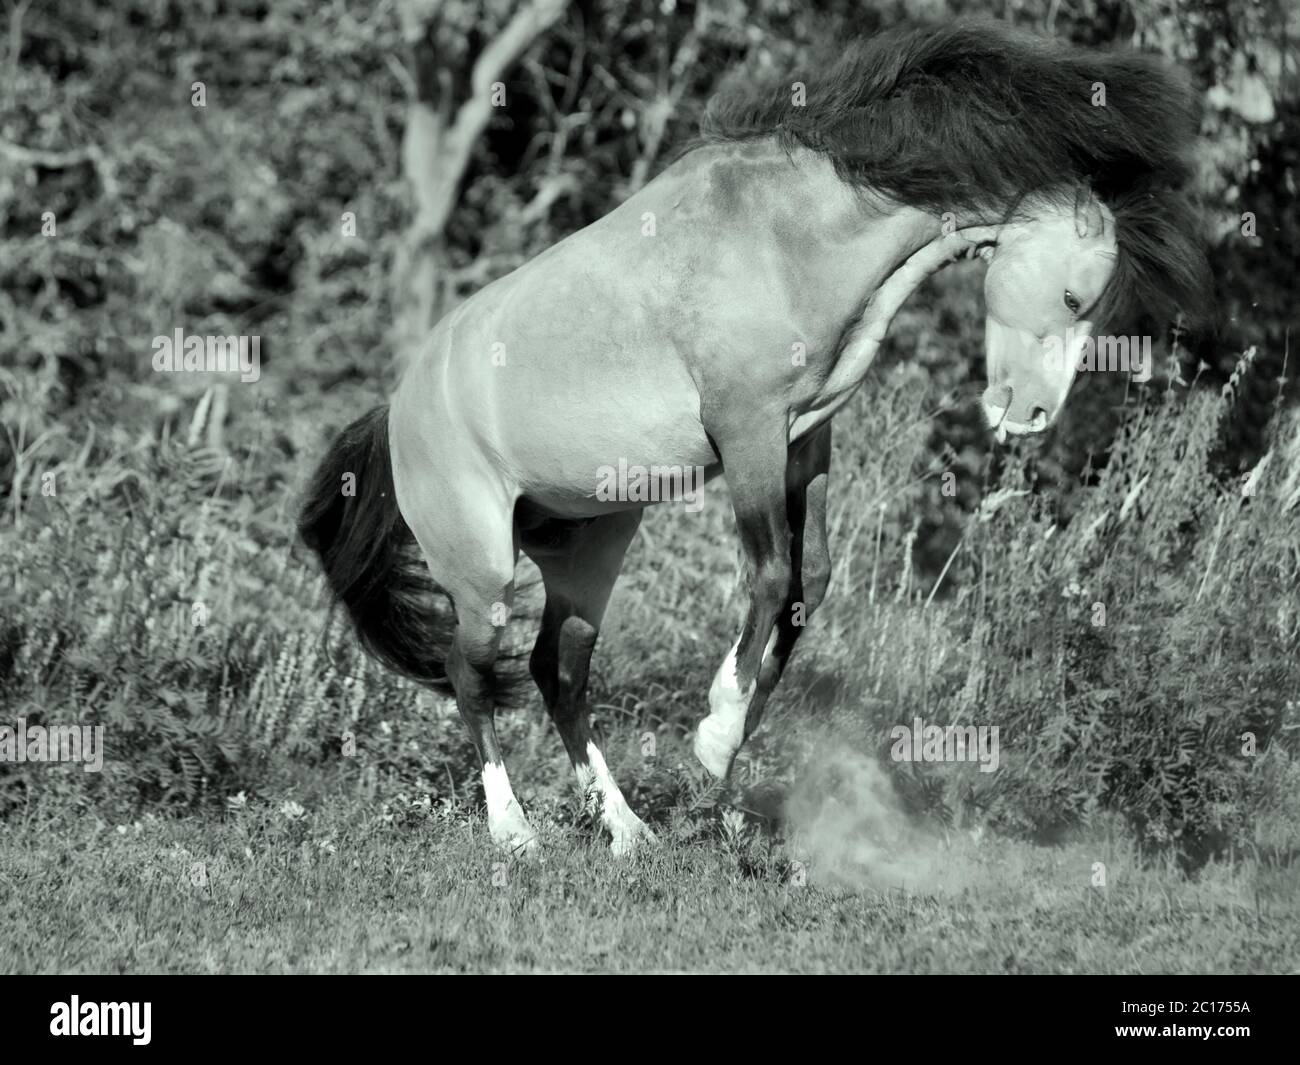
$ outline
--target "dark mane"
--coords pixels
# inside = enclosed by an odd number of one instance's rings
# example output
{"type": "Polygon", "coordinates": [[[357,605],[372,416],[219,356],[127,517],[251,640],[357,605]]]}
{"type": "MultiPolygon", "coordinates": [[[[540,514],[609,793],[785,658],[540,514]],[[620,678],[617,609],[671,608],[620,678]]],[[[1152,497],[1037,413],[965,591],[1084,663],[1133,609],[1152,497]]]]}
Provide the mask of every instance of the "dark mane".
{"type": "Polygon", "coordinates": [[[1197,129],[1193,91],[1181,73],[1157,58],[1134,53],[1084,50],[993,22],[961,20],[941,28],[899,29],[838,45],[827,61],[759,86],[731,79],[709,103],[701,123],[704,142],[774,137],[788,147],[801,146],[828,156],[842,180],[936,214],[952,210],[957,217],[1008,220],[1028,197],[1065,195],[1081,186],[1091,189],[1116,215],[1120,259],[1105,302],[1114,315],[1139,306],[1167,316],[1177,307],[1193,313],[1204,306],[1209,276],[1186,191],[1191,175],[1189,156],[1197,129]],[[805,106],[795,106],[793,82],[806,85],[805,106]],[[1105,106],[1093,104],[1099,86],[1105,89],[1105,106]]]}

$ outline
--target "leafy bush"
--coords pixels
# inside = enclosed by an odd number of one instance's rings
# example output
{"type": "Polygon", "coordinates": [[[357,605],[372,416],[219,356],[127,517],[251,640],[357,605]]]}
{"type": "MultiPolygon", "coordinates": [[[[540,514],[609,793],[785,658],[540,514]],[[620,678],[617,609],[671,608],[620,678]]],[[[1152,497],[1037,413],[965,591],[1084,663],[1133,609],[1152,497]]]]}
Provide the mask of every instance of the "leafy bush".
{"type": "MultiPolygon", "coordinates": [[[[1269,20],[1275,5],[1226,0],[1028,0],[689,4],[655,0],[603,0],[574,7],[509,75],[510,106],[478,146],[447,234],[454,300],[608,210],[685,140],[722,71],[737,62],[765,68],[794,62],[829,17],[869,29],[903,19],[986,11],[1095,45],[1135,40],[1186,65],[1205,95],[1205,190],[1226,332],[1166,349],[1155,388],[1130,394],[1125,381],[1089,374],[1049,439],[994,453],[973,406],[981,344],[978,274],[956,267],[931,281],[897,319],[877,374],[836,425],[833,594],[801,649],[749,765],[779,778],[811,740],[808,715],[869,746],[909,718],[999,723],[1008,755],[999,774],[896,773],[913,807],[949,821],[977,818],[1045,839],[1106,809],[1123,810],[1145,840],[1196,854],[1252,841],[1252,821],[1296,823],[1296,434],[1294,412],[1273,418],[1300,378],[1286,366],[1296,212],[1297,92],[1269,20]],[[1164,395],[1178,371],[1198,384],[1186,401],[1164,395]],[[1242,756],[1242,732],[1256,734],[1257,755],[1242,756]],[[1241,233],[1244,211],[1257,216],[1257,236],[1241,233]],[[1254,468],[1253,496],[1242,497],[1240,476],[1254,468]]],[[[398,166],[409,81],[395,6],[230,0],[191,6],[126,0],[104,8],[61,0],[19,9],[0,148],[0,718],[105,724],[114,768],[100,777],[0,765],[0,809],[45,786],[113,804],[185,804],[282,783],[299,768],[366,788],[381,776],[419,794],[453,792],[474,774],[451,711],[359,659],[345,633],[319,643],[323,614],[314,575],[288,543],[295,489],[328,435],[380,396],[391,378],[392,261],[411,210],[398,166]],[[261,334],[265,376],[255,387],[160,380],[149,372],[150,338],[180,325],[194,332],[261,334]],[[359,736],[365,757],[340,758],[343,733],[359,736]],[[194,80],[208,84],[209,107],[189,107],[194,80]],[[343,212],[356,215],[356,237],[341,235],[343,212]],[[57,219],[57,240],[41,234],[46,211],[57,219]]],[[[693,522],[653,512],[631,554],[595,664],[599,721],[680,739],[701,712],[709,675],[733,634],[737,558],[729,513],[713,504],[693,522]]],[[[463,92],[472,55],[510,6],[450,4],[441,42],[453,91],[463,92]]],[[[684,788],[660,765],[627,773],[629,794],[670,803],[684,788]]]]}
{"type": "MultiPolygon", "coordinates": [[[[896,512],[883,512],[877,528],[893,531],[882,539],[868,522],[834,546],[839,566],[827,623],[833,638],[795,672],[787,702],[821,669],[844,673],[822,713],[840,738],[889,752],[889,729],[919,717],[931,723],[997,725],[1002,762],[997,773],[885,762],[915,807],[947,824],[975,819],[1046,841],[1087,823],[1102,809],[1123,813],[1146,845],[1173,846],[1193,863],[1223,849],[1255,846],[1261,816],[1289,827],[1291,846],[1299,820],[1294,786],[1300,767],[1300,609],[1293,592],[1300,584],[1296,531],[1300,513],[1300,419],[1293,414],[1273,426],[1268,453],[1246,483],[1225,489],[1212,474],[1209,451],[1232,401],[1200,390],[1181,403],[1174,396],[1130,406],[1109,459],[1067,525],[1061,526],[1050,497],[1030,493],[1024,470],[1034,446],[1026,443],[969,521],[944,579],[956,585],[947,599],[910,571],[896,512]]],[[[841,529],[865,503],[854,485],[836,504],[841,529]]],[[[807,706],[797,706],[783,720],[796,735],[807,706]]],[[[881,425],[880,410],[856,413],[881,425]]]]}

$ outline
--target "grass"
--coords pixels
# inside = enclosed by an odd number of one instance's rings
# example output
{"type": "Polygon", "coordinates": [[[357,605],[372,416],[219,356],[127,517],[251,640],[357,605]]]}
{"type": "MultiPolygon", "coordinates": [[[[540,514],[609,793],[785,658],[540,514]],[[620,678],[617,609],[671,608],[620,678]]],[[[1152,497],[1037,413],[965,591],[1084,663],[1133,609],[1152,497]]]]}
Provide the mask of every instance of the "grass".
{"type": "MultiPolygon", "coordinates": [[[[127,3],[132,17],[34,6],[14,29],[12,143],[44,153],[99,145],[82,165],[18,165],[0,309],[0,721],[105,726],[106,770],[0,763],[0,970],[30,971],[458,968],[1295,971],[1300,804],[1300,417],[1273,400],[1289,365],[1282,293],[1295,212],[1269,191],[1287,186],[1287,108],[1250,137],[1229,108],[1207,109],[1220,193],[1219,281],[1252,343],[1222,395],[1173,385],[1167,368],[1147,387],[1085,373],[1051,437],[993,453],[974,402],[983,356],[980,268],[966,263],[931,279],[894,321],[879,368],[837,420],[831,496],[832,586],[726,796],[706,791],[685,745],[742,611],[736,536],[721,485],[699,515],[656,507],[632,547],[593,665],[595,715],[611,767],[663,845],[629,864],[614,864],[576,810],[561,747],[536,705],[501,721],[514,786],[548,840],[542,863],[505,869],[484,840],[477,773],[454,711],[360,659],[345,631],[319,641],[324,614],[315,568],[290,545],[296,494],[329,435],[380,399],[391,380],[394,259],[411,219],[398,159],[407,95],[392,69],[401,32],[393,15],[297,2],[243,15],[127,3]],[[207,375],[152,374],[149,337],[187,332],[261,335],[266,359],[255,387],[207,375]],[[889,761],[889,729],[914,718],[1000,728],[1000,770],[889,761]],[[205,111],[171,90],[188,79],[196,47],[228,76],[205,111]],[[1215,450],[1255,466],[1245,486],[1216,473],[1215,450]],[[1257,239],[1238,240],[1242,209],[1271,220],[1257,239]],[[146,26],[154,61],[122,62],[146,26]],[[343,211],[360,221],[357,238],[339,233],[343,211]]],[[[458,292],[506,270],[614,205],[646,140],[636,66],[656,65],[638,48],[607,55],[609,19],[559,25],[537,63],[605,99],[622,83],[627,102],[560,124],[589,91],[526,103],[474,163],[447,239],[458,292]],[[577,179],[539,218],[533,214],[555,176],[577,179]]],[[[711,19],[673,126],[684,129],[739,41],[789,60],[809,32],[797,5],[747,11],[745,32],[711,19]]],[[[685,7],[659,41],[663,69],[694,14],[685,7]]],[[[1198,351],[1218,367],[1236,351],[1198,351]]]]}
{"type": "Polygon", "coordinates": [[[607,757],[634,808],[653,823],[663,846],[629,864],[615,864],[575,810],[560,744],[537,706],[500,717],[514,788],[549,843],[540,864],[506,866],[483,838],[479,783],[454,710],[361,659],[346,631],[318,640],[323,615],[315,573],[289,544],[294,490],[330,429],[366,406],[366,396],[288,392],[272,377],[254,407],[233,399],[224,446],[204,446],[206,398],[147,433],[89,411],[86,425],[60,415],[50,375],[4,376],[19,459],[0,533],[0,573],[10,597],[0,625],[0,720],[104,725],[109,759],[100,775],[69,766],[0,764],[0,965],[19,971],[332,971],[441,968],[936,971],[1295,971],[1297,857],[1300,853],[1300,559],[1293,536],[1300,491],[1300,418],[1279,416],[1247,494],[1216,480],[1208,466],[1218,418],[1231,400],[1204,393],[1131,407],[1106,465],[1087,481],[1067,523],[1032,486],[1032,443],[989,470],[943,571],[916,565],[917,509],[947,471],[929,450],[932,381],[905,366],[882,373],[842,416],[831,501],[833,584],[726,796],[706,790],[684,742],[704,710],[709,680],[740,619],[739,558],[725,493],[711,489],[699,514],[654,508],[631,551],[594,659],[593,702],[607,757]],[[890,762],[890,728],[914,719],[999,727],[1001,768],[983,775],[970,766],[890,762]]]}
{"type": "Polygon", "coordinates": [[[238,972],[593,971],[1086,973],[1293,972],[1300,968],[1300,908],[1294,884],[1262,881],[1247,863],[1212,867],[1191,883],[1173,865],[1153,869],[1122,842],[1049,848],[961,834],[935,847],[948,873],[923,889],[801,883],[796,868],[754,833],[683,840],[661,828],[662,844],[630,860],[616,860],[583,828],[539,817],[546,846],[540,860],[508,862],[492,848],[474,811],[454,804],[397,811],[392,805],[337,795],[309,808],[252,803],[218,817],[143,818],[116,826],[95,818],[69,819],[62,810],[34,810],[4,826],[0,928],[6,929],[0,969],[9,972],[238,972]],[[1106,864],[1106,886],[1094,886],[1096,861],[1106,864]]]}

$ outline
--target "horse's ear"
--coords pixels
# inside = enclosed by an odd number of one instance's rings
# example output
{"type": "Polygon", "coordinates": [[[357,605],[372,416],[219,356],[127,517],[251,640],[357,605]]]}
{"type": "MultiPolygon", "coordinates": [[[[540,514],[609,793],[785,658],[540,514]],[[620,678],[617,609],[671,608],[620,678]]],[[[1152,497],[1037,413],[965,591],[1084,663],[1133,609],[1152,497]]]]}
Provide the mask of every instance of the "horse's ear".
{"type": "Polygon", "coordinates": [[[1076,198],[1074,209],[1074,221],[1076,233],[1080,238],[1092,236],[1096,237],[1104,235],[1106,226],[1106,213],[1100,201],[1088,190],[1083,190],[1076,198]]]}

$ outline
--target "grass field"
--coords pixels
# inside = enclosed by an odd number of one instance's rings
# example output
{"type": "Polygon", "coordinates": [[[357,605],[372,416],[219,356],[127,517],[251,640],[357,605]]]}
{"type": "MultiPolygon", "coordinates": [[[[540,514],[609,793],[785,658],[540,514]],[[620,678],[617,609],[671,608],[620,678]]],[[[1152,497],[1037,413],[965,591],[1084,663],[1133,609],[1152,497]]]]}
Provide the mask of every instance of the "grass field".
{"type": "MultiPolygon", "coordinates": [[[[320,646],[321,602],[313,569],[288,551],[290,493],[267,445],[250,446],[232,475],[200,448],[146,441],[96,468],[83,451],[59,475],[76,487],[53,501],[31,494],[6,531],[8,575],[20,592],[0,646],[7,719],[104,724],[108,756],[101,774],[72,765],[0,764],[0,970],[19,972],[549,970],[1088,972],[1293,972],[1300,968],[1300,775],[1294,574],[1300,561],[1287,534],[1299,496],[1300,422],[1284,422],[1249,505],[1215,487],[1194,452],[1207,447],[1217,406],[1210,396],[1135,419],[1081,509],[1064,529],[1015,489],[1018,466],[988,487],[941,587],[914,571],[906,507],[932,472],[919,462],[927,422],[902,370],[859,401],[852,417],[884,428],[885,448],[854,434],[839,444],[831,518],[836,577],[728,791],[707,785],[688,748],[711,677],[736,625],[738,560],[725,493],[710,494],[698,515],[658,507],[647,517],[607,616],[593,671],[594,715],[612,771],[661,844],[625,862],[613,860],[581,810],[559,742],[537,703],[498,715],[515,789],[546,842],[539,860],[509,862],[486,839],[476,767],[453,708],[363,661],[345,630],[320,646]],[[999,725],[1000,768],[890,762],[890,728],[914,719],[999,725]],[[120,515],[116,524],[85,520],[91,505],[120,515]]],[[[283,426],[310,439],[326,431],[315,416],[283,426]]]]}
{"type": "MultiPolygon", "coordinates": [[[[1300,970],[1300,410],[1295,406],[1295,197],[1299,137],[1294,34],[1282,34],[1282,0],[600,0],[566,8],[497,80],[479,76],[524,2],[18,0],[3,16],[8,59],[0,130],[0,972],[841,970],[878,972],[1294,972],[1300,970]],[[1216,273],[1214,334],[1149,318],[1123,327],[1150,334],[1153,375],[1081,371],[1060,420],[1045,435],[995,444],[977,401],[988,377],[983,262],[954,263],[919,287],[892,325],[861,391],[836,415],[828,519],[834,566],[828,592],[726,791],[711,787],[689,753],[710,685],[746,607],[735,524],[722,480],[697,511],[651,507],[626,560],[591,666],[593,716],[609,766],[660,844],[615,862],[584,811],[537,694],[498,716],[513,786],[546,843],[537,861],[510,862],[487,841],[479,770],[454,708],[361,657],[340,619],[330,624],[316,559],[293,540],[303,487],[339,429],[386,400],[425,305],[444,311],[623,202],[691,140],[725,70],[756,79],[823,72],[809,46],[830,31],[836,43],[904,22],[982,14],[1084,45],[1163,55],[1192,79],[1200,112],[1197,206],[1216,273]],[[899,760],[892,730],[915,722],[998,730],[998,765],[899,760]],[[157,341],[238,336],[259,341],[258,377],[157,370],[157,341]],[[104,730],[104,768],[17,760],[6,736],[28,726],[104,730]],[[478,130],[478,89],[493,84],[491,118],[478,130]]],[[[525,652],[535,632],[534,594],[509,630],[525,652]]]]}
{"type": "Polygon", "coordinates": [[[662,843],[630,860],[614,860],[583,826],[572,825],[573,805],[531,805],[546,842],[541,858],[507,863],[486,839],[482,819],[456,804],[402,810],[361,799],[326,798],[307,808],[253,803],[219,817],[145,818],[122,826],[39,809],[5,826],[0,920],[6,933],[0,968],[7,972],[119,972],[710,971],[1051,973],[1294,972],[1300,968],[1300,896],[1292,870],[1269,875],[1253,862],[1215,865],[1191,883],[1175,868],[1145,867],[1123,842],[1040,847],[962,833],[920,845],[898,859],[927,879],[907,886],[905,871],[891,869],[893,884],[878,882],[878,868],[843,864],[830,883],[802,880],[787,848],[705,818],[658,826],[662,843]],[[1095,886],[1097,861],[1106,864],[1106,886],[1095,886]]]}

